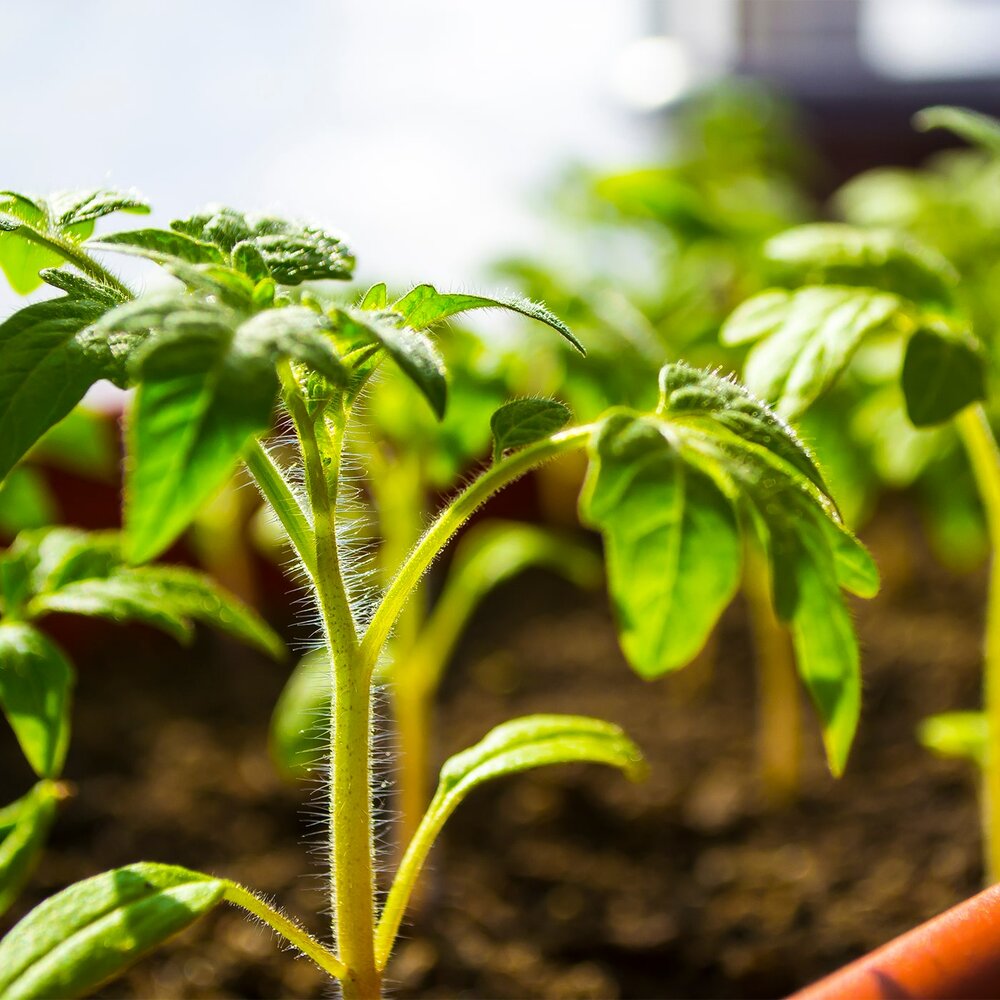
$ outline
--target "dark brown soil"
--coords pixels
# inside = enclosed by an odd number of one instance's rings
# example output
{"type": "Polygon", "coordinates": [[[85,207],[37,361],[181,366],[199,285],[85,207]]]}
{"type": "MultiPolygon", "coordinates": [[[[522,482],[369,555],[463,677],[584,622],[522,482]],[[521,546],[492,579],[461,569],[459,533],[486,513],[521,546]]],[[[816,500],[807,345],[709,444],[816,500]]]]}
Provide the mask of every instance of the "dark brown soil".
{"type": "MultiPolygon", "coordinates": [[[[650,684],[633,677],[622,661],[603,597],[579,595],[552,578],[533,574],[500,590],[477,617],[443,691],[436,750],[440,758],[474,741],[499,720],[534,711],[571,711],[607,717],[624,725],[649,756],[651,778],[637,787],[599,768],[559,768],[514,778],[480,791],[459,809],[435,852],[423,914],[407,930],[390,971],[395,994],[404,997],[695,997],[778,996],[806,983],[975,891],[981,877],[974,786],[966,766],[932,759],[914,743],[913,730],[925,714],[977,704],[982,576],[953,577],[930,563],[904,505],[882,513],[870,538],[888,579],[882,597],[858,608],[866,677],[864,718],[846,777],[837,783],[826,774],[815,732],[809,728],[802,797],[784,812],[763,809],[754,767],[754,683],[743,611],[738,604],[725,616],[712,657],[668,680],[650,684]]],[[[34,881],[4,927],[33,903],[73,880],[134,860],[161,860],[222,873],[268,893],[320,933],[325,922],[316,816],[308,790],[283,786],[267,759],[265,727],[285,671],[207,634],[188,652],[149,632],[96,626],[71,631],[57,622],[81,669],[68,775],[78,794],[65,805],[34,881]]],[[[103,997],[317,997],[331,994],[321,975],[232,910],[220,910],[103,990],[103,997]]],[[[0,744],[0,802],[20,794],[31,780],[6,732],[0,744]]]]}

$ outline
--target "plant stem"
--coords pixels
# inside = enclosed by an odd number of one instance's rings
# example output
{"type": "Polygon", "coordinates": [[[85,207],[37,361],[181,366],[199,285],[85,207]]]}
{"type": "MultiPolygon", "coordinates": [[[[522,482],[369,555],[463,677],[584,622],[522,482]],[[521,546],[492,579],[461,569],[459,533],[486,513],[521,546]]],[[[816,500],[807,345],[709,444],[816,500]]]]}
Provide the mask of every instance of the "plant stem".
{"type": "Polygon", "coordinates": [[[462,491],[444,508],[401,566],[381,601],[361,643],[361,657],[368,670],[372,669],[410,595],[427,569],[465,521],[486,501],[504,487],[555,456],[584,446],[593,432],[593,425],[583,425],[559,433],[528,446],[492,466],[462,491]]]}
{"type": "Polygon", "coordinates": [[[69,241],[41,234],[26,225],[17,230],[17,235],[57,254],[76,267],[84,274],[98,282],[116,291],[127,299],[133,298],[133,292],[88,254],[69,241]]]}
{"type": "Polygon", "coordinates": [[[270,505],[286,533],[297,555],[310,577],[314,579],[316,574],[312,528],[306,515],[272,456],[258,439],[254,439],[243,460],[263,495],[270,505]]]}
{"type": "Polygon", "coordinates": [[[442,793],[439,787],[401,861],[378,923],[375,946],[377,966],[381,971],[386,966],[410,898],[430,850],[442,828],[461,799],[460,795],[442,793]]]}
{"type": "Polygon", "coordinates": [[[342,570],[336,532],[336,508],[346,412],[333,415],[333,434],[328,434],[324,415],[310,416],[288,366],[282,370],[286,401],[300,441],[313,522],[315,546],[315,584],[319,609],[331,656],[332,692],[330,819],[330,861],[332,881],[333,929],[340,957],[345,967],[342,987],[345,1000],[374,1000],[381,995],[381,976],[374,959],[374,868],[371,809],[371,721],[370,672],[359,655],[358,638],[342,570]]]}
{"type": "Polygon", "coordinates": [[[984,758],[981,803],[986,879],[991,884],[1000,880],[1000,557],[1000,452],[982,404],[975,404],[962,411],[956,418],[956,425],[967,450],[985,513],[991,548],[991,564],[987,597],[983,676],[983,707],[986,717],[987,738],[984,758]]]}
{"type": "Polygon", "coordinates": [[[343,978],[347,971],[342,962],[328,949],[318,942],[294,921],[239,884],[226,880],[225,885],[224,898],[229,902],[246,910],[260,919],[316,963],[320,968],[336,978],[343,978]]]}
{"type": "Polygon", "coordinates": [[[757,747],[759,774],[765,798],[771,806],[782,806],[794,799],[798,793],[802,738],[801,710],[798,683],[789,631],[777,618],[772,608],[769,569],[762,552],[752,543],[748,545],[743,585],[754,642],[757,683],[757,747]]]}

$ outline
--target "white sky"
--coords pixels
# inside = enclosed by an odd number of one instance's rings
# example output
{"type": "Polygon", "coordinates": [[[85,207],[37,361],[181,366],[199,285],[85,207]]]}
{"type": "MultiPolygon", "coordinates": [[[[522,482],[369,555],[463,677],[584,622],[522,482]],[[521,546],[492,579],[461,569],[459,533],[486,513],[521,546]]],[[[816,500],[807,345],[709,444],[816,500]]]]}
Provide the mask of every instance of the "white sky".
{"type": "MultiPolygon", "coordinates": [[[[158,224],[214,201],[297,216],[348,233],[363,276],[432,280],[450,288],[477,283],[484,263],[501,253],[536,249],[541,230],[529,197],[570,161],[631,162],[639,156],[650,125],[630,114],[611,90],[615,58],[646,29],[643,0],[510,0],[488,3],[465,0],[401,0],[264,2],[260,0],[174,0],[168,5],[119,0],[36,0],[3,5],[0,87],[6,98],[0,137],[0,187],[31,192],[100,185],[137,188],[153,202],[158,224]]],[[[6,315],[15,300],[5,288],[0,293],[0,315],[6,315]]]]}

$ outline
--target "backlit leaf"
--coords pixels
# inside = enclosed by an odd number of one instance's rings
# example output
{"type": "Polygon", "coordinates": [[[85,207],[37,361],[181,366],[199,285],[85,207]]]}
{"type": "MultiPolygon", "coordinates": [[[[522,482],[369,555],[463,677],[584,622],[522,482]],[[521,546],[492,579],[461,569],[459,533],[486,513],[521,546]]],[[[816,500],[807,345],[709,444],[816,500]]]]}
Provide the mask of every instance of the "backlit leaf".
{"type": "Polygon", "coordinates": [[[95,335],[92,325],[109,309],[106,302],[61,297],[27,306],[0,324],[0,478],[4,477],[46,431],[68,415],[95,381],[105,377],[121,384],[125,376],[125,364],[133,340],[127,335],[108,337],[95,335]]]}
{"type": "Polygon", "coordinates": [[[918,736],[923,746],[940,756],[970,760],[981,766],[985,764],[988,735],[988,720],[983,712],[965,711],[939,714],[924,720],[919,727],[918,736]]]}
{"type": "Polygon", "coordinates": [[[973,144],[981,147],[994,154],[1000,154],[1000,121],[993,117],[964,108],[952,106],[933,106],[918,112],[914,117],[913,121],[916,128],[923,131],[941,128],[946,129],[973,144]]]}
{"type": "Polygon", "coordinates": [[[735,344],[758,341],[748,357],[744,373],[746,384],[761,397],[774,403],[776,410],[788,419],[796,418],[829,389],[845,369],[865,337],[891,331],[896,327],[903,304],[896,296],[866,288],[824,287],[805,287],[794,291],[776,290],[765,292],[743,303],[726,321],[719,336],[724,343],[735,344]]]}
{"type": "Polygon", "coordinates": [[[11,622],[0,622],[0,705],[17,738],[25,757],[38,775],[44,777],[56,777],[61,770],[68,742],[70,697],[72,684],[72,669],[62,653],[51,641],[30,625],[11,622]]]}
{"type": "Polygon", "coordinates": [[[765,246],[765,253],[769,259],[779,264],[800,284],[817,284],[863,286],[895,294],[911,300],[922,307],[948,311],[953,307],[958,276],[951,264],[935,251],[912,238],[888,229],[865,229],[837,223],[815,223],[790,229],[772,238],[765,246]]]}
{"type": "Polygon", "coordinates": [[[602,531],[607,548],[608,575],[623,649],[634,670],[648,679],[685,665],[698,653],[739,584],[741,547],[735,514],[728,499],[709,476],[685,459],[667,427],[655,419],[621,411],[603,421],[591,447],[588,477],[581,499],[582,518],[602,531]]]}
{"type": "Polygon", "coordinates": [[[56,812],[56,802],[60,793],[56,784],[48,781],[41,781],[29,793],[0,811],[0,914],[6,911],[14,901],[34,867],[56,812]]]}
{"type": "Polygon", "coordinates": [[[908,342],[901,375],[901,382],[910,421],[917,427],[925,427],[945,421],[970,404],[986,397],[986,360],[973,338],[940,325],[926,325],[913,332],[908,342]]]}
{"type": "Polygon", "coordinates": [[[20,294],[26,294],[41,285],[40,273],[43,269],[59,267],[84,239],[92,235],[96,219],[118,211],[145,213],[149,211],[149,206],[133,195],[103,190],[58,192],[47,199],[33,198],[14,192],[0,192],[0,265],[14,290],[20,294]]]}
{"type": "Polygon", "coordinates": [[[498,460],[505,451],[522,447],[549,436],[564,427],[571,417],[571,412],[565,404],[550,399],[526,398],[512,400],[495,411],[491,417],[490,424],[494,442],[494,459],[498,460]]]}
{"type": "Polygon", "coordinates": [[[226,886],[222,880],[174,866],[140,863],[103,873],[68,887],[35,908],[0,941],[0,994],[7,1000],[38,1000],[55,997],[71,998],[83,996],[198,919],[221,902],[226,886]]]}
{"type": "Polygon", "coordinates": [[[585,353],[584,348],[566,325],[541,304],[517,296],[496,298],[460,293],[441,293],[428,283],[417,286],[391,306],[392,310],[402,315],[410,328],[421,330],[452,316],[472,310],[499,308],[514,312],[543,323],[553,328],[581,353],[585,353]]]}

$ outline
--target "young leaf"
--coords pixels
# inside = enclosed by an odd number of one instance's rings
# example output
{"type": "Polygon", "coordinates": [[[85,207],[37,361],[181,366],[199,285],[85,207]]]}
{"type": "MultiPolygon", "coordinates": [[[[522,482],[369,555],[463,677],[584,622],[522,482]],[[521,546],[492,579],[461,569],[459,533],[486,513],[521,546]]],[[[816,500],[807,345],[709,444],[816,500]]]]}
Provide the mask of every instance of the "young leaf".
{"type": "Polygon", "coordinates": [[[911,300],[924,308],[947,311],[953,308],[958,275],[950,263],[937,252],[909,237],[890,230],[865,229],[837,223],[815,223],[792,228],[774,237],[765,244],[765,254],[772,261],[779,264],[800,284],[816,284],[862,286],[889,292],[911,300]]]}
{"type": "Polygon", "coordinates": [[[976,342],[972,337],[939,324],[922,326],[912,334],[907,345],[901,376],[901,382],[910,421],[917,427],[926,427],[945,421],[970,404],[986,397],[985,360],[976,342]]]}
{"type": "MultiPolygon", "coordinates": [[[[330,313],[340,334],[356,344],[355,349],[366,343],[381,346],[427,400],[438,419],[443,418],[447,403],[447,384],[443,359],[431,340],[424,334],[401,324],[400,316],[393,311],[371,312],[333,308],[330,313]]],[[[376,359],[372,357],[370,363],[357,365],[359,377],[366,378],[373,368],[376,359]]]]}
{"type": "Polygon", "coordinates": [[[505,451],[525,446],[550,435],[564,427],[571,417],[571,411],[563,403],[549,399],[526,398],[512,400],[495,411],[491,417],[490,424],[494,442],[494,460],[498,461],[505,451]]]}
{"type": "Polygon", "coordinates": [[[772,290],[753,297],[735,310],[722,327],[719,339],[728,344],[758,342],[747,358],[744,376],[747,385],[762,398],[772,401],[777,411],[789,420],[797,417],[830,388],[847,366],[865,338],[894,329],[904,305],[896,296],[866,288],[840,287],[807,287],[793,291],[772,290]]]}
{"type": "Polygon", "coordinates": [[[57,502],[43,475],[36,469],[26,466],[21,466],[11,470],[5,479],[0,482],[0,533],[13,536],[23,530],[37,528],[53,523],[59,516],[57,502]]]}
{"type": "Polygon", "coordinates": [[[586,351],[567,326],[542,305],[519,297],[494,298],[460,293],[441,293],[428,283],[417,286],[391,306],[392,310],[402,315],[410,328],[418,330],[425,329],[447,318],[469,310],[499,308],[514,312],[543,323],[553,328],[583,355],[586,351]]]}
{"type": "Polygon", "coordinates": [[[165,258],[173,257],[192,264],[221,264],[225,262],[225,256],[214,244],[201,241],[180,232],[152,228],[114,233],[104,236],[98,241],[92,241],[91,245],[101,249],[125,250],[162,262],[165,258]]]}
{"type": "Polygon", "coordinates": [[[860,696],[857,645],[840,586],[870,595],[877,587],[877,571],[861,547],[843,528],[812,459],[790,428],[743,388],[709,373],[676,363],[661,371],[661,403],[655,416],[617,409],[603,418],[592,439],[590,467],[581,500],[581,514],[602,531],[623,648],[635,671],[649,678],[684,664],[698,651],[737,586],[742,552],[740,531],[755,530],[770,558],[776,612],[791,624],[798,669],[820,713],[831,771],[840,774],[857,720],[860,696]]]}
{"type": "Polygon", "coordinates": [[[42,780],[29,793],[0,811],[0,914],[4,913],[14,901],[34,867],[56,812],[56,803],[60,794],[57,784],[42,780]]]}
{"type": "Polygon", "coordinates": [[[972,144],[977,145],[993,154],[1000,154],[1000,121],[993,117],[964,108],[951,106],[933,106],[918,112],[913,119],[914,126],[921,131],[927,131],[939,128],[947,129],[972,144]]]}
{"type": "Polygon", "coordinates": [[[190,638],[193,620],[211,625],[277,659],[284,658],[284,647],[280,639],[255,612],[199,572],[178,566],[101,567],[99,551],[93,553],[91,565],[87,567],[83,560],[90,554],[84,549],[74,561],[77,572],[71,575],[73,567],[64,561],[61,572],[48,576],[48,585],[28,604],[28,615],[35,616],[50,613],[68,613],[108,618],[116,622],[139,621],[162,629],[184,643],[190,638]]]}
{"type": "Polygon", "coordinates": [[[438,788],[402,860],[376,931],[376,958],[379,968],[383,968],[389,956],[412,890],[434,841],[446,821],[461,801],[474,789],[487,781],[546,765],[578,762],[599,763],[618,768],[634,781],[644,778],[646,768],[640,751],[619,727],[604,721],[573,715],[535,715],[512,720],[495,727],[478,744],[448,759],[442,768],[438,788]]]}
{"type": "Polygon", "coordinates": [[[613,596],[623,650],[636,672],[651,679],[686,664],[698,653],[739,584],[741,548],[735,512],[712,478],[684,458],[667,427],[655,419],[622,411],[605,418],[591,444],[589,470],[580,503],[583,520],[600,529],[606,542],[610,592],[613,596]]]}
{"type": "Polygon", "coordinates": [[[108,337],[96,335],[92,326],[109,308],[107,302],[94,299],[77,299],[66,296],[30,305],[16,313],[0,325],[0,478],[4,477],[44,433],[65,417],[81,399],[95,381],[106,377],[121,385],[124,378],[125,360],[132,342],[128,336],[108,337]]]}
{"type": "Polygon", "coordinates": [[[73,677],[71,667],[61,652],[51,641],[30,625],[11,622],[0,622],[0,705],[17,738],[26,759],[40,777],[57,777],[61,770],[68,742],[70,697],[73,677]]]}
{"type": "Polygon", "coordinates": [[[359,304],[359,308],[363,310],[376,311],[384,310],[387,306],[387,289],[384,281],[371,286],[368,290],[359,304]]]}
{"type": "Polygon", "coordinates": [[[983,712],[966,711],[939,714],[922,721],[917,734],[922,745],[940,756],[970,760],[982,767],[985,762],[988,733],[988,720],[983,712]]]}
{"type": "Polygon", "coordinates": [[[41,284],[40,273],[43,269],[57,267],[78,253],[77,246],[93,232],[95,220],[117,211],[144,213],[149,211],[148,205],[131,195],[102,190],[75,192],[58,192],[48,199],[32,198],[13,192],[0,192],[0,270],[4,271],[13,289],[20,294],[31,292],[41,284]]]}
{"type": "Polygon", "coordinates": [[[641,752],[618,726],[601,720],[574,715],[532,715],[505,722],[491,730],[479,743],[449,758],[441,769],[438,797],[449,800],[460,800],[476,787],[490,780],[548,764],[580,761],[602,763],[619,768],[633,781],[644,777],[645,767],[641,752]]]}
{"type": "Polygon", "coordinates": [[[230,208],[218,207],[187,219],[171,222],[171,229],[201,242],[212,244],[224,252],[232,266],[252,277],[255,282],[266,276],[272,277],[278,284],[293,285],[312,280],[350,278],[355,260],[340,237],[317,228],[267,216],[244,215],[230,208]]]}
{"type": "Polygon", "coordinates": [[[200,506],[224,483],[252,437],[268,428],[279,389],[275,365],[281,357],[297,359],[337,383],[347,375],[324,329],[328,320],[308,309],[294,306],[265,311],[247,319],[246,314],[205,298],[170,293],[146,296],[117,309],[102,320],[101,329],[154,329],[135,359],[140,381],[128,428],[128,460],[126,468],[126,547],[129,560],[138,564],[162,552],[184,529],[200,506]]]}
{"type": "Polygon", "coordinates": [[[323,760],[329,737],[331,692],[329,657],[325,650],[315,650],[302,658],[292,672],[282,691],[271,717],[269,732],[269,746],[272,758],[282,772],[291,777],[307,778],[323,760]]]}
{"type": "Polygon", "coordinates": [[[215,907],[223,898],[226,882],[203,874],[168,865],[141,863],[109,871],[68,887],[31,911],[0,942],[0,994],[7,1000],[41,1000],[53,997],[81,997],[122,970],[215,907]]]}

